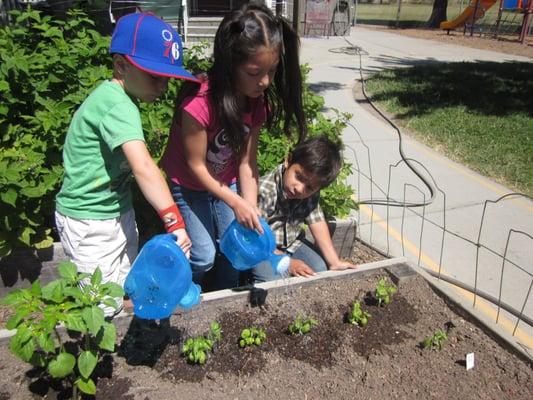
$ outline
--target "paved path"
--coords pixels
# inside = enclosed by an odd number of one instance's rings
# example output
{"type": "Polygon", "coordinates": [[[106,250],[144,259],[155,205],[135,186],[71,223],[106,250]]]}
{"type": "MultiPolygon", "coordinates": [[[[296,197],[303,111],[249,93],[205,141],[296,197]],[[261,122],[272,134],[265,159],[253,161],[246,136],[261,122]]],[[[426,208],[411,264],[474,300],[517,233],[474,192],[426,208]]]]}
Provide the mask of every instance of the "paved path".
{"type": "MultiPolygon", "coordinates": [[[[481,248],[476,262],[477,248],[474,244],[477,240],[485,201],[496,199],[512,191],[452,161],[424,145],[404,136],[403,143],[405,155],[423,164],[445,195],[439,193],[433,203],[427,207],[414,209],[418,215],[409,209],[363,205],[358,215],[361,239],[395,256],[405,255],[428,269],[437,270],[441,267],[443,273],[498,297],[503,259],[481,248]],[[444,221],[448,230],[468,240],[447,233],[443,239],[444,221]],[[476,282],[476,263],[478,272],[476,282]]],[[[345,155],[363,175],[355,174],[348,180],[358,191],[358,199],[385,198],[378,188],[387,193],[390,165],[400,161],[398,135],[390,125],[366,111],[354,101],[353,90],[359,77],[359,57],[349,48],[350,44],[360,47],[366,53],[362,57],[362,70],[364,75],[387,68],[412,65],[428,61],[533,61],[527,58],[418,39],[358,27],[353,29],[346,41],[340,37],[302,39],[302,62],[309,63],[312,68],[309,79],[312,88],[324,97],[327,107],[352,113],[351,125],[343,134],[344,142],[348,146],[345,155]],[[372,188],[367,178],[371,175],[375,184],[372,188]]],[[[533,267],[533,239],[512,231],[507,257],[523,270],[506,261],[502,289],[502,300],[533,318],[533,292],[525,306],[524,301],[532,281],[533,267]]],[[[480,242],[500,254],[504,253],[510,229],[521,230],[533,236],[533,202],[523,198],[513,198],[488,207],[480,242]]],[[[404,196],[414,203],[429,198],[429,192],[411,170],[403,163],[392,169],[389,196],[402,202],[404,196]]],[[[515,334],[519,341],[533,350],[533,330],[521,322],[515,334]]],[[[498,322],[508,331],[513,332],[516,318],[502,312],[498,322]]],[[[496,310],[477,297],[476,305],[490,317],[496,318],[496,310]]],[[[464,291],[457,295],[471,301],[474,297],[464,291]]]]}

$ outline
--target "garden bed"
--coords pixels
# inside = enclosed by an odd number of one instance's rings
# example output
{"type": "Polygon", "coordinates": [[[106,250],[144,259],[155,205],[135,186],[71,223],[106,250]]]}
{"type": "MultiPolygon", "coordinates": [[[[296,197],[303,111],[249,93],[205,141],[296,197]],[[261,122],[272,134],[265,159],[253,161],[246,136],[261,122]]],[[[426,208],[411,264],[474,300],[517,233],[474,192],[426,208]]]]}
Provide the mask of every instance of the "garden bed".
{"type": "MultiPolygon", "coordinates": [[[[378,307],[372,294],[379,279],[390,275],[383,269],[367,264],[358,271],[339,273],[325,273],[326,279],[293,279],[294,285],[267,284],[259,287],[268,288],[264,306],[250,307],[248,293],[235,294],[228,291],[209,293],[201,304],[190,312],[173,315],[169,325],[143,324],[136,320],[123,319],[125,329],[119,329],[119,351],[98,367],[97,399],[148,399],[201,398],[219,399],[250,398],[261,399],[284,398],[334,399],[403,398],[462,398],[533,399],[533,371],[529,362],[509,351],[459,309],[435,292],[420,275],[406,273],[405,264],[389,267],[406,275],[399,283],[391,305],[378,307]],[[222,329],[222,340],[217,343],[204,366],[190,365],[180,353],[181,346],[188,337],[206,334],[212,321],[218,321],[222,329]],[[267,337],[262,346],[242,349],[237,344],[242,328],[253,326],[265,328],[267,337]],[[305,336],[291,336],[286,333],[287,326],[299,313],[317,319],[318,325],[305,336]],[[354,300],[361,300],[364,309],[372,315],[367,327],[361,328],[343,322],[354,300]],[[438,329],[450,327],[442,351],[421,348],[420,343],[438,329]],[[475,353],[475,366],[467,371],[465,367],[467,353],[475,353]]],[[[0,399],[32,399],[32,392],[55,397],[49,382],[38,380],[34,371],[11,355],[7,346],[0,346],[0,399]]]]}

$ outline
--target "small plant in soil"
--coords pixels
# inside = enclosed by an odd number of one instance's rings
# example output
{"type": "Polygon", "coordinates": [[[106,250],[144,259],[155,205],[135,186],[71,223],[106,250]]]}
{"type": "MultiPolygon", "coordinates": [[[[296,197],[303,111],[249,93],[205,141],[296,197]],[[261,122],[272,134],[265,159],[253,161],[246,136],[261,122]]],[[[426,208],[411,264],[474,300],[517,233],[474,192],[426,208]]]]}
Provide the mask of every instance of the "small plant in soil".
{"type": "Polygon", "coordinates": [[[266,333],[262,328],[250,327],[251,328],[246,328],[242,330],[239,340],[239,347],[243,348],[254,345],[259,346],[263,343],[266,338],[266,333]]]}
{"type": "Polygon", "coordinates": [[[88,394],[95,394],[96,386],[91,376],[103,353],[115,350],[116,329],[112,323],[105,320],[103,310],[98,306],[102,304],[118,309],[115,298],[124,296],[123,288],[114,283],[102,283],[102,273],[98,267],[92,275],[85,273],[78,274],[76,265],[70,262],[63,262],[58,267],[60,278],[41,287],[39,280],[34,281],[30,289],[17,289],[8,294],[2,302],[15,310],[15,314],[6,322],[6,329],[17,329],[10,342],[10,351],[24,361],[43,369],[43,373],[72,385],[74,400],[80,396],[78,390],[88,394]],[[64,325],[68,330],[81,333],[73,338],[75,346],[66,346],[58,328],[60,324],[64,325]],[[84,284],[80,286],[82,279],[84,284]]]}
{"type": "Polygon", "coordinates": [[[371,314],[367,312],[362,310],[360,302],[356,300],[353,304],[351,312],[347,316],[347,322],[353,325],[357,325],[361,327],[365,327],[368,323],[371,316],[371,314]]]}
{"type": "Polygon", "coordinates": [[[319,323],[315,319],[309,318],[304,317],[299,314],[293,322],[289,324],[288,328],[288,332],[292,335],[303,335],[309,333],[313,327],[319,323]]]}
{"type": "Polygon", "coordinates": [[[441,329],[437,329],[433,335],[428,337],[426,337],[422,343],[423,348],[428,349],[426,348],[442,350],[443,344],[448,338],[447,334],[441,329]]]}
{"type": "Polygon", "coordinates": [[[381,278],[379,281],[375,290],[375,296],[378,302],[378,306],[391,304],[392,300],[392,296],[397,292],[397,288],[388,282],[386,278],[381,278]]]}
{"type": "Polygon", "coordinates": [[[221,339],[221,334],[222,332],[220,326],[217,322],[212,322],[210,325],[210,330],[206,336],[201,336],[187,339],[182,348],[182,353],[187,359],[187,361],[193,364],[198,364],[202,365],[206,362],[209,351],[212,351],[214,344],[221,339]]]}

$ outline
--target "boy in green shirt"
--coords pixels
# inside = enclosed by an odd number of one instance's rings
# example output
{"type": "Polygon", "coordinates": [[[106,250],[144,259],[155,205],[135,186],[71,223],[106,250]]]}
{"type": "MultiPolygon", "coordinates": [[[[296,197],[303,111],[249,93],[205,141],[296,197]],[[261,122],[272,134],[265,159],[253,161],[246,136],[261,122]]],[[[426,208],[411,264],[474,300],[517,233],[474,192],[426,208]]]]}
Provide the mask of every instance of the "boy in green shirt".
{"type": "MultiPolygon", "coordinates": [[[[79,272],[93,273],[97,266],[102,270],[104,282],[113,282],[122,285],[137,254],[138,236],[131,196],[130,185],[132,174],[144,196],[160,215],[167,231],[177,235],[177,243],[187,255],[191,246],[181,215],[170,193],[165,180],[146,148],[137,101],[152,102],[166,91],[169,77],[197,81],[194,77],[182,67],[182,44],[178,33],[168,24],[151,14],[137,13],[124,16],[118,22],[111,40],[110,52],[113,58],[113,78],[100,84],[88,97],[75,113],[67,134],[63,153],[65,170],[63,185],[56,199],[56,226],[66,254],[78,267],[79,272]]],[[[110,307],[104,307],[105,316],[112,316],[116,312],[110,307]]],[[[117,299],[120,311],[123,299],[117,299]]]]}

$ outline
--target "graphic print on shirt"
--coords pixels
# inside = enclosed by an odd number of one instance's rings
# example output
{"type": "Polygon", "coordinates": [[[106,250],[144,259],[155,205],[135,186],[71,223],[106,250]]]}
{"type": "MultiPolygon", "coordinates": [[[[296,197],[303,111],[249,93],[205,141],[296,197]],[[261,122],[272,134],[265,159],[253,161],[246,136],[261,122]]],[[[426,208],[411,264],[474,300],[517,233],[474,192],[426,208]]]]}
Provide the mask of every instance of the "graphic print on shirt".
{"type": "MultiPolygon", "coordinates": [[[[207,156],[207,161],[210,168],[214,173],[218,175],[225,170],[233,154],[233,150],[229,144],[229,140],[223,128],[217,133],[212,141],[208,143],[207,156]]],[[[247,125],[242,125],[245,133],[245,137],[249,135],[250,129],[247,125]]]]}

